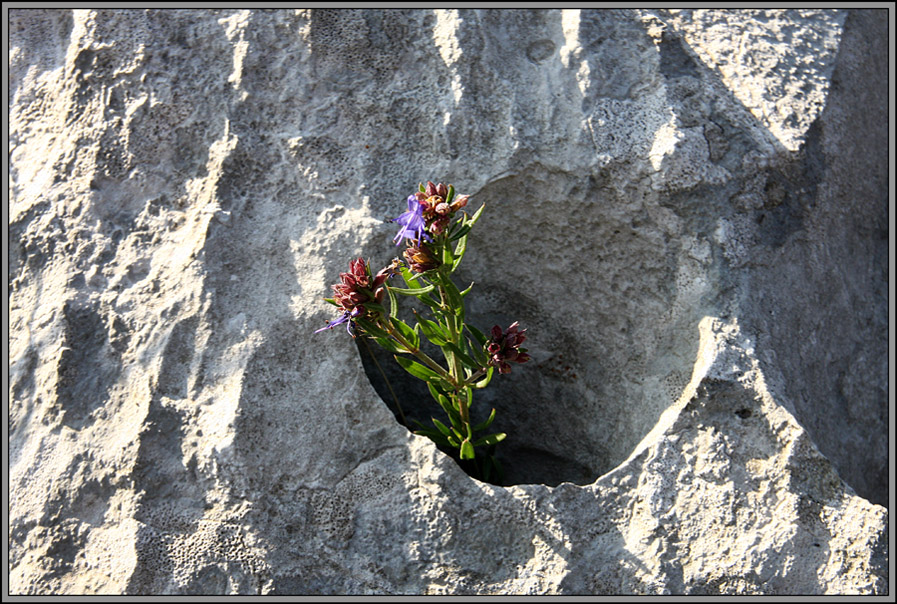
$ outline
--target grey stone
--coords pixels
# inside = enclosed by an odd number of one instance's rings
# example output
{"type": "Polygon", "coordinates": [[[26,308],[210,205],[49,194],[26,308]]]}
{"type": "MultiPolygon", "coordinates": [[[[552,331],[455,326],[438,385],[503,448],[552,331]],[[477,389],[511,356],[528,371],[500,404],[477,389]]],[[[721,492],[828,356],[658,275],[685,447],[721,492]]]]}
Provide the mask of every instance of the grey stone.
{"type": "MultiPolygon", "coordinates": [[[[14,594],[701,594],[888,594],[887,307],[887,24],[880,11],[416,10],[10,10],[9,347],[10,592],[14,594]],[[391,223],[419,181],[448,181],[487,209],[472,235],[459,280],[474,281],[468,315],[481,329],[518,320],[527,328],[533,361],[496,380],[476,401],[475,413],[497,409],[496,427],[510,435],[499,448],[507,473],[504,487],[477,482],[425,439],[400,426],[367,351],[341,331],[312,333],[334,315],[321,299],[355,256],[383,266],[396,254],[391,223]]],[[[426,419],[433,410],[412,382],[393,372],[391,379],[408,414],[426,419]]]]}

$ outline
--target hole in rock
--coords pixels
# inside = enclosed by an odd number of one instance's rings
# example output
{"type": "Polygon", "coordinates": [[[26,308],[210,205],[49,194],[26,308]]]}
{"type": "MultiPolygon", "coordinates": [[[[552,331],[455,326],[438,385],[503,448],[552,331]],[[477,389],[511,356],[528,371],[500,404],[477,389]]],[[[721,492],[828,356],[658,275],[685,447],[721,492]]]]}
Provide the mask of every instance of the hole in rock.
{"type": "MultiPolygon", "coordinates": [[[[700,318],[710,313],[715,291],[710,278],[696,279],[690,267],[682,267],[682,245],[640,204],[604,199],[589,178],[560,173],[540,174],[536,169],[525,176],[512,176],[492,183],[471,197],[471,213],[484,201],[488,207],[470,236],[465,260],[453,277],[460,290],[476,282],[465,300],[467,320],[486,334],[496,324],[505,329],[516,320],[526,330],[531,362],[513,365],[510,375],[495,374],[487,388],[473,391],[472,422],[485,420],[493,407],[497,417],[488,432],[505,432],[508,436],[494,451],[504,470],[503,484],[589,484],[624,461],[687,384],[697,354],[700,318]],[[557,209],[576,208],[576,237],[570,236],[573,217],[557,209]],[[506,193],[516,192],[512,203],[506,193]]],[[[412,431],[417,427],[413,419],[433,429],[432,417],[448,424],[445,414],[432,398],[425,383],[408,374],[376,342],[356,338],[359,354],[372,386],[401,423],[393,392],[412,431]]],[[[442,360],[440,350],[433,349],[431,357],[442,360]]],[[[410,310],[404,318],[413,325],[410,310]]]]}

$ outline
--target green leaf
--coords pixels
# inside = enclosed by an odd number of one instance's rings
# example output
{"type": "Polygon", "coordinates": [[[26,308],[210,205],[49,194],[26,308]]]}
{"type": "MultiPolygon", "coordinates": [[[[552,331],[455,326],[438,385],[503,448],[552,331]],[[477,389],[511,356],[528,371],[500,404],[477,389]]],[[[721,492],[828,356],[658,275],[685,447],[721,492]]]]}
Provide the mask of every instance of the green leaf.
{"type": "Polygon", "coordinates": [[[393,288],[387,287],[387,292],[390,303],[389,317],[396,318],[398,311],[398,305],[395,294],[393,292],[393,288]]]}
{"type": "Polygon", "coordinates": [[[405,266],[400,266],[400,272],[405,282],[409,288],[414,289],[419,289],[423,287],[417,280],[421,274],[419,273],[415,275],[405,266]]]}
{"type": "Polygon", "coordinates": [[[506,438],[507,434],[505,433],[498,433],[496,434],[492,434],[479,439],[474,443],[473,442],[473,446],[494,445],[502,441],[506,438]]]}
{"type": "Polygon", "coordinates": [[[399,319],[395,318],[390,321],[401,333],[404,338],[415,348],[419,348],[419,337],[416,331],[399,319]]]}
{"type": "Polygon", "coordinates": [[[451,247],[450,245],[443,245],[443,253],[442,262],[445,266],[449,267],[453,267],[454,263],[454,258],[451,247]]]}
{"type": "Polygon", "coordinates": [[[475,458],[474,447],[467,438],[461,443],[460,450],[461,448],[460,457],[462,460],[475,458]]]}
{"type": "Polygon", "coordinates": [[[427,382],[427,385],[430,392],[435,401],[444,409],[451,410],[451,405],[447,397],[436,386],[433,382],[427,382]]]}
{"type": "Polygon", "coordinates": [[[430,418],[439,431],[447,437],[451,435],[451,430],[441,422],[435,418],[430,418]]]}
{"type": "Polygon", "coordinates": [[[387,314],[385,308],[380,304],[373,302],[365,302],[364,305],[365,310],[369,312],[373,311],[378,313],[387,314]]]}
{"type": "Polygon", "coordinates": [[[432,380],[441,381],[441,377],[432,370],[408,358],[395,355],[393,356],[396,360],[406,371],[412,375],[428,382],[432,380]]]}
{"type": "Polygon", "coordinates": [[[450,400],[431,382],[426,382],[432,396],[448,416],[453,426],[461,428],[460,414],[454,408],[450,400]]]}
{"type": "Polygon", "coordinates": [[[453,199],[455,192],[453,185],[449,185],[446,197],[445,198],[445,202],[447,203],[451,203],[452,199],[453,199]]]}
{"type": "Polygon", "coordinates": [[[388,286],[388,291],[407,296],[415,296],[420,297],[434,290],[436,286],[432,285],[422,286],[416,281],[411,282],[417,287],[403,288],[388,286]]]}
{"type": "Polygon", "coordinates": [[[425,193],[426,192],[426,188],[421,182],[419,185],[419,190],[421,193],[425,193]]]}
{"type": "Polygon", "coordinates": [[[485,202],[475,213],[471,219],[468,223],[471,227],[478,221],[483,212],[485,208],[485,202]]]}
{"type": "Polygon", "coordinates": [[[475,371],[481,368],[481,365],[475,361],[461,350],[459,346],[450,341],[446,341],[441,346],[444,348],[448,348],[461,362],[465,366],[470,369],[475,371]]]}
{"type": "Polygon", "coordinates": [[[491,414],[487,420],[473,427],[473,432],[478,432],[483,430],[487,428],[491,425],[494,420],[496,413],[495,408],[492,408],[491,414]]]}
{"type": "Polygon", "coordinates": [[[395,341],[388,338],[378,337],[374,337],[374,341],[383,348],[390,352],[395,353],[410,353],[410,351],[405,348],[401,346],[395,341]]]}
{"type": "Polygon", "coordinates": [[[494,366],[489,366],[487,370],[486,376],[480,381],[475,383],[473,387],[478,389],[482,389],[486,387],[489,383],[493,375],[494,370],[494,366]]]}
{"type": "Polygon", "coordinates": [[[389,334],[384,330],[365,318],[359,318],[354,321],[365,333],[375,338],[378,337],[383,337],[388,338],[389,334]]]}
{"type": "Polygon", "coordinates": [[[438,302],[434,300],[428,295],[424,294],[418,298],[421,302],[425,304],[438,313],[442,313],[442,305],[438,302]]]}
{"type": "Polygon", "coordinates": [[[447,439],[449,443],[453,446],[457,448],[461,447],[461,445],[458,440],[453,437],[454,436],[449,436],[447,439]]]}
{"type": "Polygon", "coordinates": [[[455,271],[466,253],[468,236],[464,235],[459,240],[454,252],[454,260],[451,266],[451,272],[455,271]]]}
{"type": "Polygon", "coordinates": [[[470,225],[465,224],[452,234],[449,240],[451,241],[455,241],[465,236],[471,229],[470,225]]]}
{"type": "Polygon", "coordinates": [[[474,337],[481,346],[485,347],[487,343],[487,339],[485,335],[474,326],[469,324],[465,324],[465,326],[468,330],[474,337]]]}
{"type": "Polygon", "coordinates": [[[445,346],[448,342],[448,337],[440,326],[436,323],[416,315],[415,313],[421,332],[434,344],[441,347],[445,346]]]}
{"type": "Polygon", "coordinates": [[[460,292],[460,295],[464,298],[471,291],[473,286],[474,286],[474,282],[470,282],[472,283],[464,290],[460,292]]]}
{"type": "Polygon", "coordinates": [[[340,306],[335,300],[334,298],[324,298],[324,302],[325,301],[335,306],[340,306]]]}
{"type": "Polygon", "coordinates": [[[442,281],[443,286],[447,299],[449,305],[456,315],[462,318],[463,322],[464,310],[463,299],[460,294],[460,292],[448,276],[446,276],[442,281]]]}
{"type": "Polygon", "coordinates": [[[474,343],[467,339],[468,345],[473,357],[477,362],[480,367],[487,367],[488,365],[489,358],[484,347],[480,345],[474,343]]]}
{"type": "Polygon", "coordinates": [[[473,390],[469,386],[465,386],[463,392],[467,399],[467,403],[468,409],[472,406],[473,398],[473,390]]]}

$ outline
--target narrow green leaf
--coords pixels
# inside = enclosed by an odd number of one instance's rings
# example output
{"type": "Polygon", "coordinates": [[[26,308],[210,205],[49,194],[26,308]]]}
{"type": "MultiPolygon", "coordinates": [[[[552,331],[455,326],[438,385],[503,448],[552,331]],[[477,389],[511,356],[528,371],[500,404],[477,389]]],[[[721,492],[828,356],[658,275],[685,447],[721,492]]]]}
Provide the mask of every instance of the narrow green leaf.
{"type": "Polygon", "coordinates": [[[401,333],[404,338],[415,348],[419,348],[419,337],[416,331],[399,319],[393,318],[391,322],[401,333]]]}
{"type": "Polygon", "coordinates": [[[444,290],[448,299],[448,303],[457,316],[461,317],[463,322],[464,310],[463,299],[460,294],[460,292],[448,276],[442,279],[444,290]]]}
{"type": "Polygon", "coordinates": [[[387,332],[370,321],[364,318],[359,318],[354,321],[365,333],[373,337],[383,337],[388,338],[389,336],[387,332]]]}
{"type": "Polygon", "coordinates": [[[486,336],[474,326],[469,324],[465,324],[465,326],[468,330],[474,337],[480,345],[485,347],[487,342],[486,336]]]}
{"type": "Polygon", "coordinates": [[[448,188],[447,194],[445,200],[446,203],[451,203],[452,199],[453,199],[455,192],[453,185],[449,185],[448,188]]]}
{"type": "Polygon", "coordinates": [[[419,297],[428,293],[434,290],[435,286],[431,284],[426,286],[422,286],[416,281],[412,281],[417,287],[403,288],[388,286],[388,291],[407,296],[415,296],[419,297]]]}
{"type": "Polygon", "coordinates": [[[507,434],[505,433],[498,433],[496,434],[492,434],[479,439],[474,443],[473,442],[473,446],[494,445],[502,441],[506,438],[507,434]]]}
{"type": "Polygon", "coordinates": [[[451,241],[455,241],[467,235],[471,229],[470,225],[463,225],[456,231],[452,234],[449,240],[451,241]]]}
{"type": "Polygon", "coordinates": [[[461,445],[459,441],[452,436],[449,436],[447,439],[450,444],[454,447],[457,448],[461,447],[461,445]]]}
{"type": "Polygon", "coordinates": [[[434,383],[428,381],[427,385],[430,392],[434,399],[442,406],[445,400],[445,404],[449,404],[448,399],[444,392],[439,389],[434,383]]]}
{"type": "Polygon", "coordinates": [[[409,373],[414,376],[426,381],[437,380],[441,380],[438,374],[423,365],[405,357],[394,355],[394,357],[399,364],[409,373]]]}
{"type": "Polygon", "coordinates": [[[445,346],[448,342],[448,337],[438,324],[416,315],[415,313],[417,321],[420,327],[420,331],[434,344],[441,347],[445,346]]]}
{"type": "Polygon", "coordinates": [[[473,370],[478,370],[482,366],[462,351],[459,346],[450,341],[446,341],[441,346],[444,348],[448,348],[461,362],[466,367],[473,370]]]}
{"type": "Polygon", "coordinates": [[[409,288],[414,289],[419,289],[423,286],[416,280],[420,276],[419,272],[417,275],[412,274],[410,270],[404,266],[400,266],[400,272],[405,282],[409,288]]]}
{"type": "Polygon", "coordinates": [[[390,352],[395,353],[410,353],[410,351],[403,347],[393,340],[388,338],[380,337],[373,337],[374,341],[383,348],[390,352]]]}
{"type": "Polygon", "coordinates": [[[474,282],[470,282],[472,283],[464,290],[460,292],[460,295],[464,298],[471,291],[473,286],[474,286],[474,282]]]}
{"type": "Polygon", "coordinates": [[[443,249],[443,253],[442,262],[445,266],[449,267],[453,267],[454,263],[454,256],[450,245],[444,245],[443,249]]]}
{"type": "Polygon", "coordinates": [[[334,298],[324,298],[324,302],[325,301],[335,306],[339,306],[339,305],[335,300],[334,298]]]}
{"type": "Polygon", "coordinates": [[[447,437],[451,435],[451,430],[441,422],[435,418],[430,418],[439,431],[447,437]]]}
{"type": "Polygon", "coordinates": [[[432,396],[444,411],[449,418],[453,426],[461,428],[460,414],[454,409],[450,400],[440,392],[432,382],[427,382],[428,387],[432,396]]]}
{"type": "Polygon", "coordinates": [[[426,192],[426,188],[421,182],[419,185],[419,190],[421,193],[425,193],[426,192]]]}
{"type": "Polygon", "coordinates": [[[494,370],[494,366],[489,366],[487,370],[487,374],[483,379],[478,382],[474,383],[474,388],[481,389],[485,388],[489,383],[493,375],[494,370]]]}
{"type": "Polygon", "coordinates": [[[479,219],[483,212],[485,208],[485,202],[475,213],[468,223],[472,227],[479,219]]]}
{"type": "Polygon", "coordinates": [[[386,309],[380,304],[372,302],[365,302],[364,307],[367,311],[372,312],[370,311],[386,314],[386,309]]]}
{"type": "Polygon", "coordinates": [[[487,428],[491,425],[495,418],[496,412],[495,408],[492,408],[491,414],[487,420],[473,427],[473,432],[478,432],[483,430],[487,428]]]}
{"type": "Polygon", "coordinates": [[[474,447],[469,440],[465,439],[461,444],[460,449],[460,459],[475,459],[474,447]]]}
{"type": "Polygon", "coordinates": [[[455,246],[455,260],[452,264],[452,273],[456,270],[464,257],[464,254],[467,253],[467,236],[466,234],[458,240],[458,245],[455,246]]]}
{"type": "Polygon", "coordinates": [[[434,300],[428,295],[424,294],[418,298],[421,302],[425,304],[438,313],[441,313],[443,309],[440,303],[434,300]]]}
{"type": "Polygon", "coordinates": [[[467,339],[468,346],[475,361],[478,363],[479,367],[487,367],[489,358],[484,347],[482,345],[476,344],[467,339]]]}
{"type": "Polygon", "coordinates": [[[398,311],[398,305],[395,294],[393,292],[393,288],[387,286],[387,292],[390,304],[389,316],[396,319],[398,311]]]}

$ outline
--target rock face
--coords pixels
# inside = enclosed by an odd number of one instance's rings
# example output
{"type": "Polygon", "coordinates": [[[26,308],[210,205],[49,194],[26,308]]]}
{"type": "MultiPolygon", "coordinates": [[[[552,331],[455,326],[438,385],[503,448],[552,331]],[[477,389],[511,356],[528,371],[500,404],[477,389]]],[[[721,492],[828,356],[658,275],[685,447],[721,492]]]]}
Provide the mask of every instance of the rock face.
{"type": "MultiPolygon", "coordinates": [[[[510,594],[888,594],[887,167],[887,13],[882,11],[406,10],[10,10],[9,394],[10,592],[14,594],[510,594]],[[383,265],[396,253],[388,220],[402,213],[404,197],[426,179],[449,182],[488,208],[471,237],[460,278],[475,281],[468,316],[480,327],[522,321],[534,359],[483,391],[476,412],[496,407],[507,477],[505,487],[476,482],[431,444],[396,422],[368,356],[343,332],[312,333],[334,315],[321,299],[355,256],[383,265]]],[[[396,389],[412,413],[431,413],[415,385],[395,376],[396,389]]]]}

